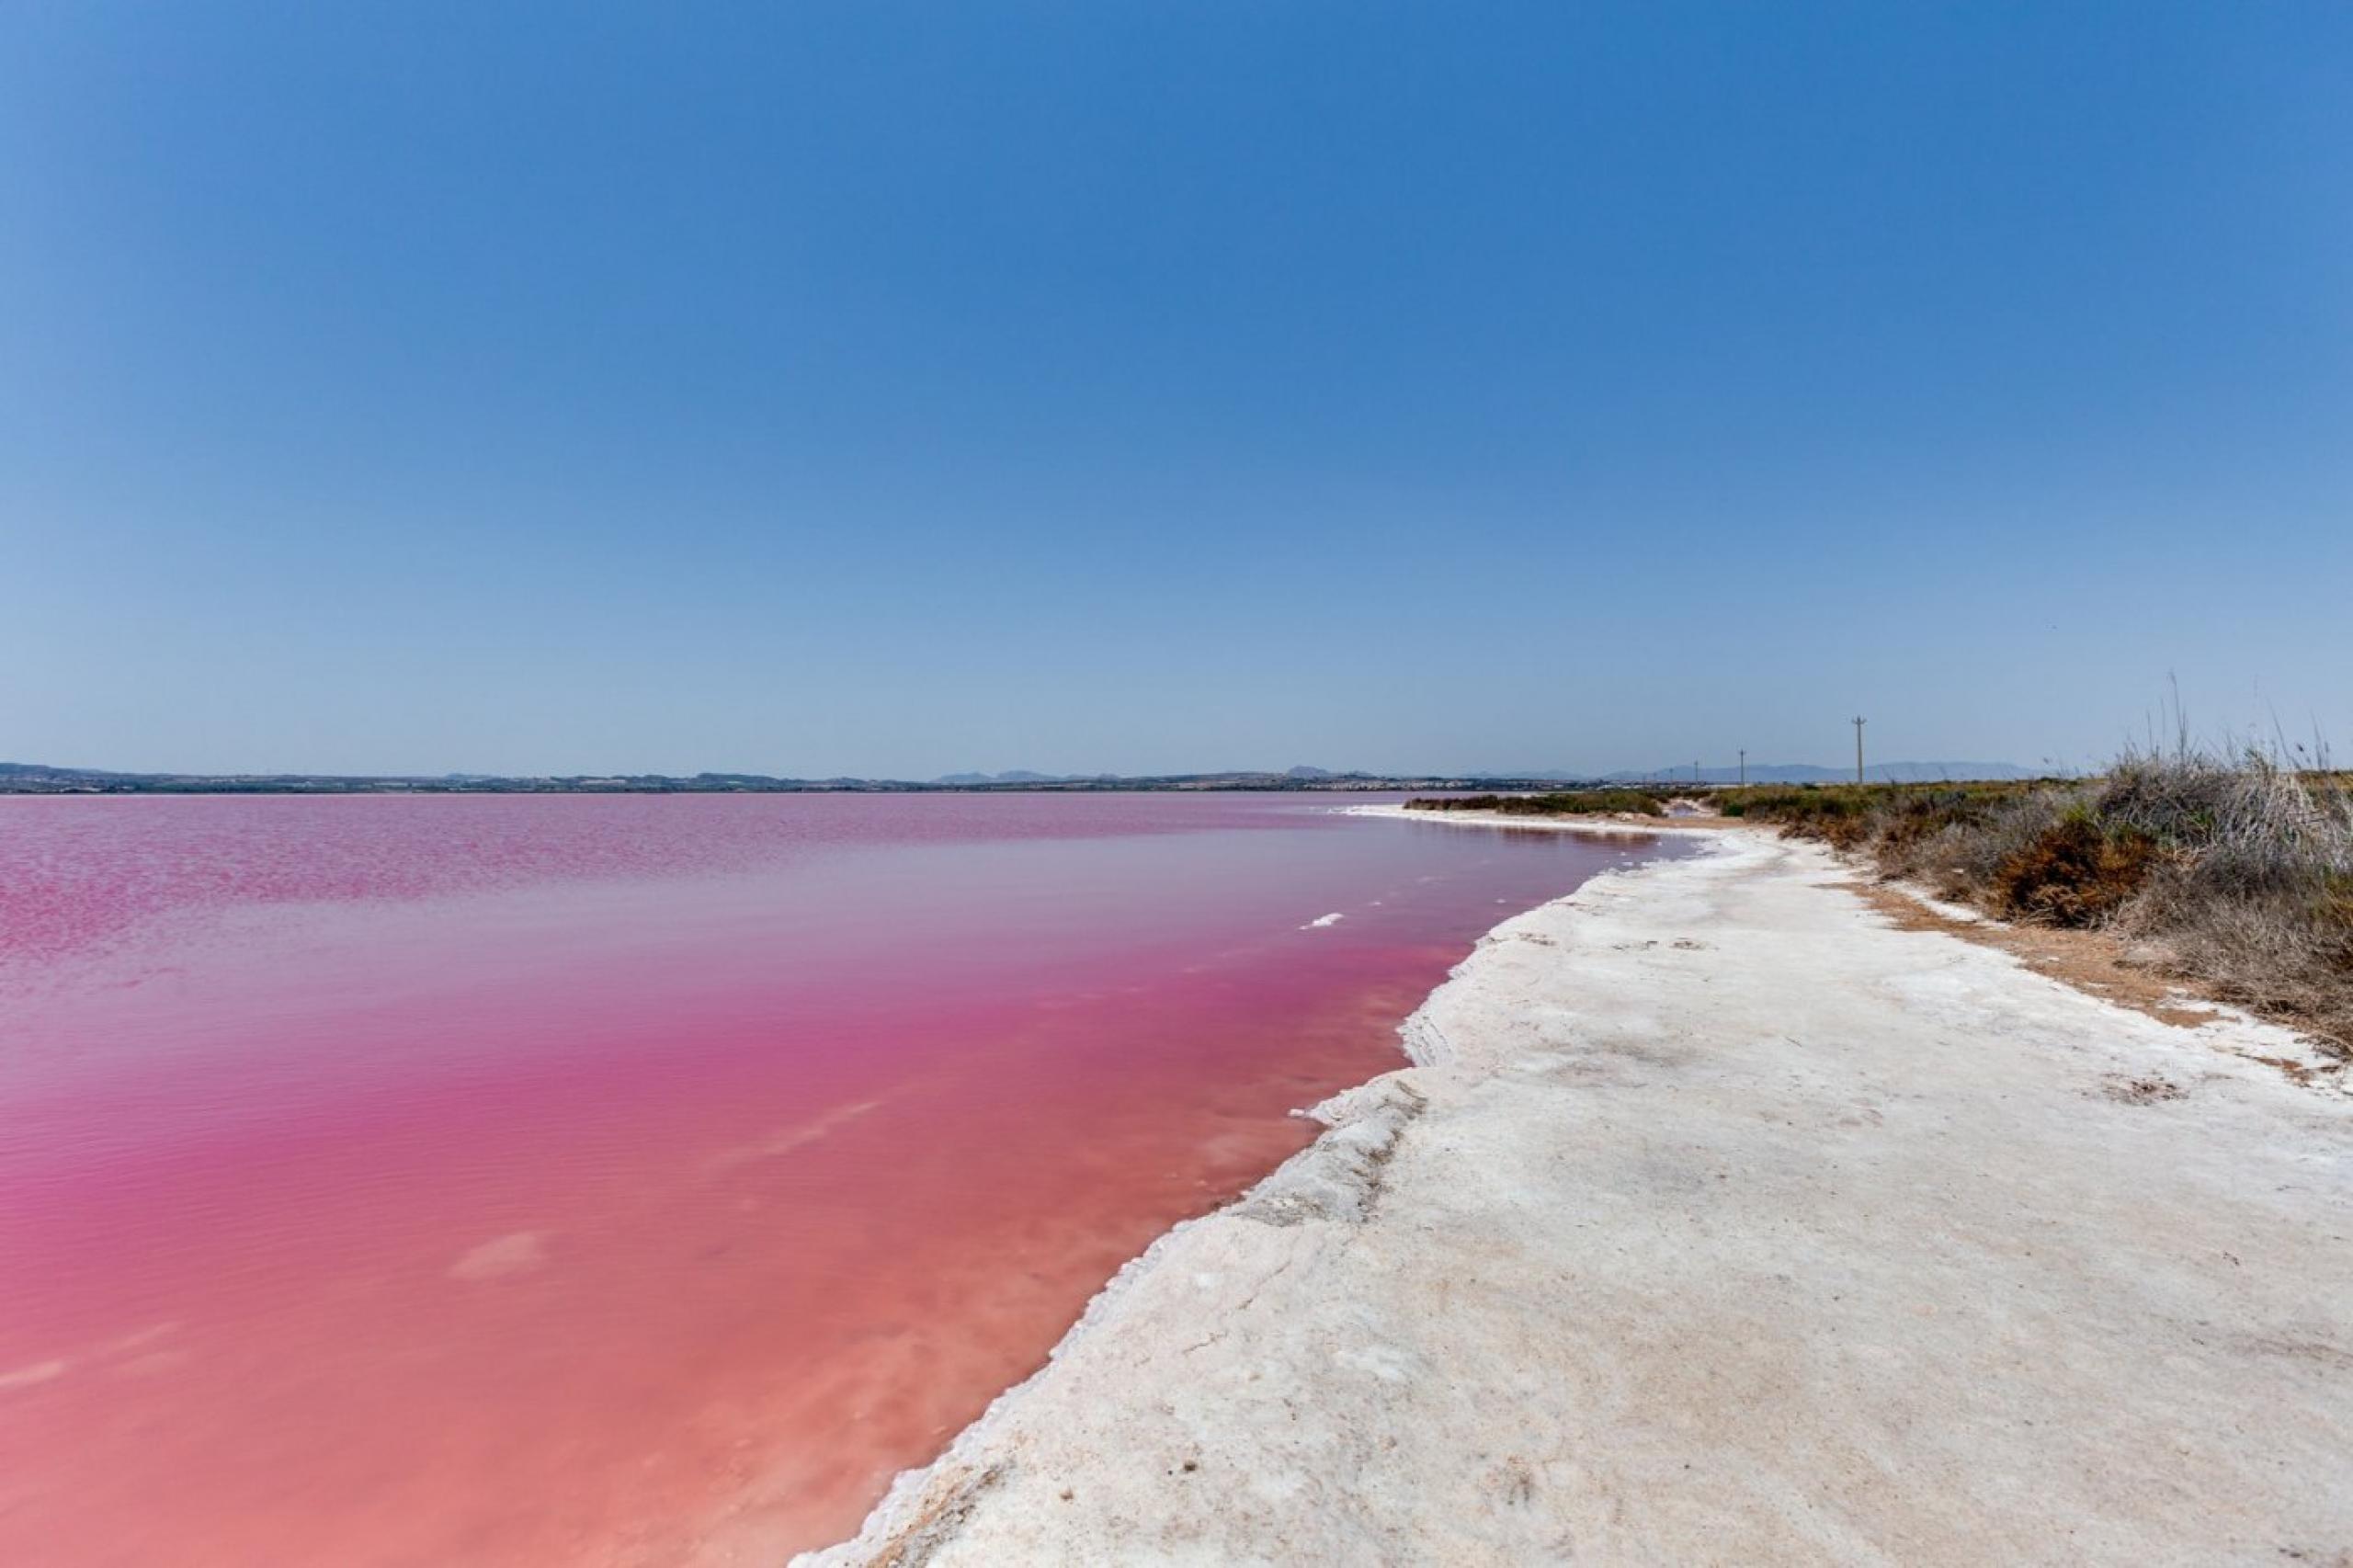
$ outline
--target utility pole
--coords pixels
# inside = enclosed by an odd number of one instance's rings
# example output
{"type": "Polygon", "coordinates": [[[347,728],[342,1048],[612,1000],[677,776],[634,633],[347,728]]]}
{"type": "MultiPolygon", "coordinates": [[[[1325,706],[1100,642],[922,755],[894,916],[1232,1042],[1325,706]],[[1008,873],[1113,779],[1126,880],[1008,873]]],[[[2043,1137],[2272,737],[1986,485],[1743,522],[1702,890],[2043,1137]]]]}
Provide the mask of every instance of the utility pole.
{"type": "Polygon", "coordinates": [[[1863,730],[1867,720],[1860,715],[1851,720],[1856,731],[1856,780],[1859,785],[1864,782],[1864,760],[1863,730]]]}
{"type": "Polygon", "coordinates": [[[1745,788],[1745,748],[1739,748],[1739,784],[1745,788]]]}

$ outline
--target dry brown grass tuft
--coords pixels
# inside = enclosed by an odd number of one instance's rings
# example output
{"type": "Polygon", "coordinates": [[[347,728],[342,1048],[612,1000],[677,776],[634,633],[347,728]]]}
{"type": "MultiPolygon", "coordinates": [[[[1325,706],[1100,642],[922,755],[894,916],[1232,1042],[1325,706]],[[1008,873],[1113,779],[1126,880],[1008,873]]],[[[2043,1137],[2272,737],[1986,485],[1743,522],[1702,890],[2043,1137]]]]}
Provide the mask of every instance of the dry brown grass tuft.
{"type": "Polygon", "coordinates": [[[2085,811],[2071,812],[2002,859],[1987,881],[1986,892],[1995,911],[2007,917],[2040,921],[2064,926],[2093,926],[2109,918],[2141,890],[2160,853],[2154,840],[2134,829],[2110,830],[2085,811]]]}

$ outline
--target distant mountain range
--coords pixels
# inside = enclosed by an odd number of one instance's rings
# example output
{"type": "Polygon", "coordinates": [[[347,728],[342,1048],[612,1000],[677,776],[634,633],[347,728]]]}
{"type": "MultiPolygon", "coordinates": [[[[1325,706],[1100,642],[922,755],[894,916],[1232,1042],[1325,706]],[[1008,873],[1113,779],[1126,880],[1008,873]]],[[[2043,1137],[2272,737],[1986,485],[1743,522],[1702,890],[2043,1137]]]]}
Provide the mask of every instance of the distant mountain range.
{"type": "MultiPolygon", "coordinates": [[[[942,775],[929,781],[934,785],[954,788],[1083,783],[1110,786],[1129,782],[1137,777],[1104,773],[1089,775],[1051,775],[1025,770],[1013,770],[1000,773],[965,772],[942,775]]],[[[1245,770],[1231,774],[1166,776],[1173,778],[1200,778],[1232,777],[1278,777],[1296,782],[1348,778],[1370,778],[1362,774],[1341,774],[1313,767],[1300,766],[1290,768],[1279,776],[1245,770]]]]}
{"type": "Polygon", "coordinates": [[[963,772],[940,776],[930,782],[944,786],[965,787],[986,785],[1037,783],[1063,781],[1073,776],[1062,775],[1050,775],[1025,770],[1013,770],[1001,773],[963,772]]]}

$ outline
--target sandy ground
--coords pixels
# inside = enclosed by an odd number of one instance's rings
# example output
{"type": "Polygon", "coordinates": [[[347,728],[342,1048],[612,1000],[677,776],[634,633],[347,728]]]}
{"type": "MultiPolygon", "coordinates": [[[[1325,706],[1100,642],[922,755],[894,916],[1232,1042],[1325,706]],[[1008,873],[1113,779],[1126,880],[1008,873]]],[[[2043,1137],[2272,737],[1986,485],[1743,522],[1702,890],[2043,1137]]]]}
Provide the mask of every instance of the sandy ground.
{"type": "Polygon", "coordinates": [[[1890,920],[1818,849],[1730,830],[1694,858],[1613,876],[1497,928],[1406,1029],[1417,1062],[1319,1108],[1334,1130],[1232,1209],[1173,1231],[1105,1290],[1040,1374],[1002,1399],[931,1468],[904,1476],[858,1540],[823,1554],[824,1563],[2032,1562],[2353,1564],[2353,1096],[2251,1059],[2308,1055],[2280,1030],[2230,1017],[2187,1028],[2060,984],[2002,950],[1890,920]]]}

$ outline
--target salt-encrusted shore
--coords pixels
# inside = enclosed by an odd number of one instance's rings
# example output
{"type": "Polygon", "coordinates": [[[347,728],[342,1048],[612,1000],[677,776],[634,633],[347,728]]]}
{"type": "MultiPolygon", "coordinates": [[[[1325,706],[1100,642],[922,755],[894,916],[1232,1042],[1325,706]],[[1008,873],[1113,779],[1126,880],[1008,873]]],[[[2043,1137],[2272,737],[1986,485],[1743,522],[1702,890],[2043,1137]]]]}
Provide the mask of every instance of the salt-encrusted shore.
{"type": "Polygon", "coordinates": [[[1496,928],[1407,1028],[1416,1062],[1318,1108],[1332,1131],[1232,1208],[1173,1231],[1108,1286],[1037,1376],[1002,1398],[931,1467],[904,1475],[857,1540],[815,1556],[820,1563],[1386,1562],[2349,1562],[2353,1538],[2353,1096],[2268,1062],[2310,1058],[2283,1030],[2234,1017],[2188,1028],[2108,1004],[1949,934],[1899,928],[1840,884],[1851,876],[1817,848],[1727,830],[1694,857],[1612,875],[1496,928]]]}

